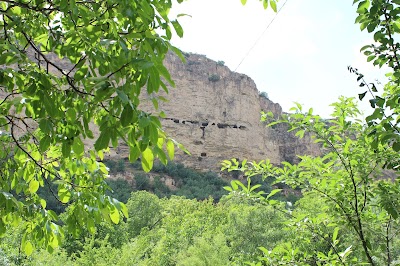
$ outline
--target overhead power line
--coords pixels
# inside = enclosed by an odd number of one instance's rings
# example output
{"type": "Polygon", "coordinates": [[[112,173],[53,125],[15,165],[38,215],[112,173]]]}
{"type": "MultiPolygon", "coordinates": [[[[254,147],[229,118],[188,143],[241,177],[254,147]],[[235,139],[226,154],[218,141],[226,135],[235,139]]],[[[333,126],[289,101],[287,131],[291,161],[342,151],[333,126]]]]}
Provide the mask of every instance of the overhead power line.
{"type": "Polygon", "coordinates": [[[289,0],[286,0],[283,5],[279,8],[276,14],[273,18],[267,25],[263,32],[261,34],[248,51],[242,59],[238,65],[234,70],[235,71],[238,69],[243,62],[249,55],[254,48],[261,39],[265,33],[269,28],[272,24],[281,11],[289,0]]]}

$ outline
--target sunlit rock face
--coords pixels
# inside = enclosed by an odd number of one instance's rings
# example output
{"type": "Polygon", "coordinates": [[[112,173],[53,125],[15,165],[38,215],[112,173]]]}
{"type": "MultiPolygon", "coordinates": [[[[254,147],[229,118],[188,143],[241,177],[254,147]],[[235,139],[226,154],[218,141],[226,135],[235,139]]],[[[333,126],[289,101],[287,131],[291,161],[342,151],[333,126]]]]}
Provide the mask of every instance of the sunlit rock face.
{"type": "MultiPolygon", "coordinates": [[[[176,88],[171,88],[167,96],[168,102],[160,103],[160,110],[165,111],[166,117],[162,123],[167,133],[186,147],[190,151],[191,157],[179,152],[176,159],[194,168],[203,170],[220,168],[220,161],[232,158],[254,160],[268,159],[275,164],[285,161],[293,162],[297,160],[296,155],[302,155],[306,154],[315,155],[320,153],[320,149],[308,136],[300,140],[291,133],[287,133],[284,124],[266,128],[264,123],[260,122],[260,111],[270,111],[277,117],[283,114],[281,106],[260,95],[254,81],[246,75],[230,71],[228,67],[197,54],[185,54],[186,62],[184,63],[176,56],[170,54],[164,62],[176,84],[176,88]]],[[[144,106],[148,105],[144,102],[144,106]]]]}

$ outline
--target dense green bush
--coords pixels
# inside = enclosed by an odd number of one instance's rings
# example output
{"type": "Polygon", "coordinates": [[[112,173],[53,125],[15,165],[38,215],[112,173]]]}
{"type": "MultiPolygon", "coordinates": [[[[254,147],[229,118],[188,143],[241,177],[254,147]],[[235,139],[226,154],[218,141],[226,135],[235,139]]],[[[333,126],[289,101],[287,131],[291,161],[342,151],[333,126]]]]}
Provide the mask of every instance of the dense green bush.
{"type": "Polygon", "coordinates": [[[250,203],[239,197],[223,197],[218,204],[211,199],[200,201],[177,196],[161,199],[154,194],[142,191],[132,193],[126,205],[129,213],[129,218],[118,225],[100,224],[92,235],[86,230],[78,239],[68,235],[63,246],[51,254],[43,250],[36,250],[31,257],[18,257],[21,234],[16,233],[0,240],[0,259],[12,265],[27,265],[31,266],[42,265],[70,266],[75,265],[114,265],[118,266],[133,265],[152,265],[156,266],[189,265],[245,265],[245,261],[254,261],[260,252],[256,247],[263,245],[273,246],[285,239],[287,232],[282,231],[283,217],[270,206],[263,206],[254,202],[250,203]]]}
{"type": "Polygon", "coordinates": [[[135,189],[140,191],[141,190],[151,191],[153,190],[153,186],[152,186],[148,177],[144,173],[142,174],[136,174],[134,178],[135,180],[135,189]]]}
{"type": "Polygon", "coordinates": [[[103,162],[109,169],[109,173],[113,174],[120,173],[124,173],[126,169],[125,165],[125,161],[122,159],[117,160],[119,161],[111,160],[104,160],[103,162]]]}
{"type": "Polygon", "coordinates": [[[144,191],[140,191],[138,192],[132,193],[130,198],[126,204],[128,209],[129,215],[127,222],[127,226],[129,237],[129,239],[133,238],[139,235],[144,228],[151,229],[159,222],[162,217],[161,211],[162,209],[159,198],[155,195],[144,191]]]}
{"type": "Polygon", "coordinates": [[[216,74],[213,74],[209,76],[208,79],[208,80],[212,82],[216,82],[220,80],[220,76],[216,74]]]}
{"type": "Polygon", "coordinates": [[[260,91],[259,96],[266,99],[269,99],[268,93],[266,92],[261,92],[260,91]]]}
{"type": "Polygon", "coordinates": [[[223,188],[223,186],[227,185],[227,182],[215,173],[211,172],[201,172],[186,168],[183,164],[170,162],[166,165],[158,164],[154,166],[154,170],[156,173],[165,174],[173,178],[175,181],[178,189],[174,191],[170,191],[170,194],[176,194],[174,195],[184,196],[191,199],[198,199],[200,200],[205,199],[211,196],[213,198],[218,201],[222,196],[228,194],[223,188]]]}
{"type": "Polygon", "coordinates": [[[124,179],[118,178],[120,179],[106,179],[106,183],[108,184],[111,189],[111,190],[107,192],[108,194],[109,195],[117,199],[122,202],[126,203],[128,200],[130,196],[131,192],[135,190],[135,188],[131,183],[124,179]]]}

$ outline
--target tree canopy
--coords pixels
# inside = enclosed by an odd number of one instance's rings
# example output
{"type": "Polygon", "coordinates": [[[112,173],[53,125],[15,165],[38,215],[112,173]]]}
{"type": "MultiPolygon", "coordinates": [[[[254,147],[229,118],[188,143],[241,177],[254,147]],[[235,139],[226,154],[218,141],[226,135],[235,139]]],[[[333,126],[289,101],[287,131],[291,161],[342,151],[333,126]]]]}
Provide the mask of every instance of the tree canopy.
{"type": "Polygon", "coordinates": [[[280,167],[273,166],[268,160],[257,162],[239,162],[234,159],[223,163],[223,169],[243,171],[248,178],[248,187],[234,180],[228,189],[232,195],[242,194],[268,205],[276,206],[283,213],[287,214],[289,230],[295,232],[297,237],[282,243],[271,249],[262,248],[264,255],[251,265],[350,265],[357,264],[380,265],[398,265],[400,187],[399,177],[400,147],[399,110],[400,96],[400,74],[399,55],[400,44],[395,36],[400,32],[400,0],[356,0],[352,3],[357,5],[357,14],[356,23],[360,23],[360,29],[373,34],[374,43],[361,48],[368,60],[378,67],[387,66],[392,71],[386,75],[389,81],[380,92],[374,83],[367,83],[367,78],[355,68],[350,66],[349,72],[356,74],[359,85],[364,91],[357,96],[362,101],[368,94],[373,112],[363,120],[355,99],[341,97],[337,103],[332,104],[335,109],[330,120],[326,120],[317,115],[313,114],[313,110],[303,110],[301,104],[291,109],[292,113],[285,115],[277,121],[273,121],[272,113],[263,115],[261,120],[270,122],[269,126],[284,122],[300,139],[307,133],[311,134],[323,149],[322,157],[300,156],[301,161],[296,166],[284,161],[280,167]],[[303,197],[295,209],[279,207],[279,202],[269,198],[280,190],[275,190],[266,195],[261,191],[257,191],[259,185],[252,186],[251,177],[257,174],[263,175],[264,179],[275,177],[277,182],[285,183],[293,188],[301,189],[303,197]],[[310,242],[316,242],[315,247],[310,248],[310,242]]]}
{"type": "Polygon", "coordinates": [[[172,5],[170,0],[100,1],[48,0],[8,0],[0,2],[0,215],[0,234],[23,221],[25,225],[25,233],[21,247],[27,254],[31,253],[34,244],[46,247],[51,250],[58,246],[63,235],[63,228],[59,226],[57,214],[46,209],[46,201],[37,194],[39,187],[48,186],[57,200],[69,206],[69,218],[65,220],[68,231],[78,234],[82,227],[87,226],[92,232],[95,224],[104,219],[119,223],[121,215],[128,216],[125,204],[104,195],[108,187],[104,181],[109,170],[100,162],[111,144],[115,148],[121,140],[129,146],[129,159],[134,162],[140,157],[144,171],[150,171],[155,157],[164,163],[173,158],[176,142],[166,136],[161,127],[159,118],[164,114],[156,110],[160,99],[157,95],[160,89],[168,92],[168,87],[174,84],[162,61],[169,50],[181,53],[168,42],[175,33],[181,38],[183,31],[178,21],[169,18],[169,11],[172,5]],[[154,104],[153,114],[141,110],[138,105],[143,96],[154,104]],[[94,139],[94,148],[84,144],[87,138],[94,139]]]}

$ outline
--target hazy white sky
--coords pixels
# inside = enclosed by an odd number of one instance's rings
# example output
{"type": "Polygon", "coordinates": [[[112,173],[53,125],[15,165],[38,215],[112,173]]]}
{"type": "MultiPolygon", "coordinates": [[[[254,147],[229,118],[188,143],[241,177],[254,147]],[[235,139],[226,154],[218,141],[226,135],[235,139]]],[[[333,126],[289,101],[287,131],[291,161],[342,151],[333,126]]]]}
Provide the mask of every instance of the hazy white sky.
{"type": "MultiPolygon", "coordinates": [[[[349,73],[347,69],[348,65],[358,68],[366,77],[368,81],[383,80],[384,71],[372,66],[359,51],[362,46],[371,42],[372,36],[365,32],[360,32],[359,26],[354,24],[356,16],[355,8],[350,0],[287,0],[286,4],[275,20],[240,66],[236,71],[247,75],[254,79],[259,90],[267,92],[272,101],[280,103],[286,112],[296,101],[308,108],[313,107],[316,112],[325,117],[332,113],[329,105],[341,95],[356,97],[362,90],[358,87],[355,76],[349,73]]],[[[189,0],[174,6],[172,14],[185,13],[192,16],[179,18],[185,32],[183,39],[173,38],[173,44],[184,51],[203,54],[216,61],[221,60],[232,70],[234,70],[276,14],[270,10],[264,10],[259,0],[249,0],[243,7],[240,0],[189,0]]],[[[279,0],[278,7],[284,4],[286,0],[279,0]]],[[[362,108],[370,112],[366,103],[362,108]]]]}

